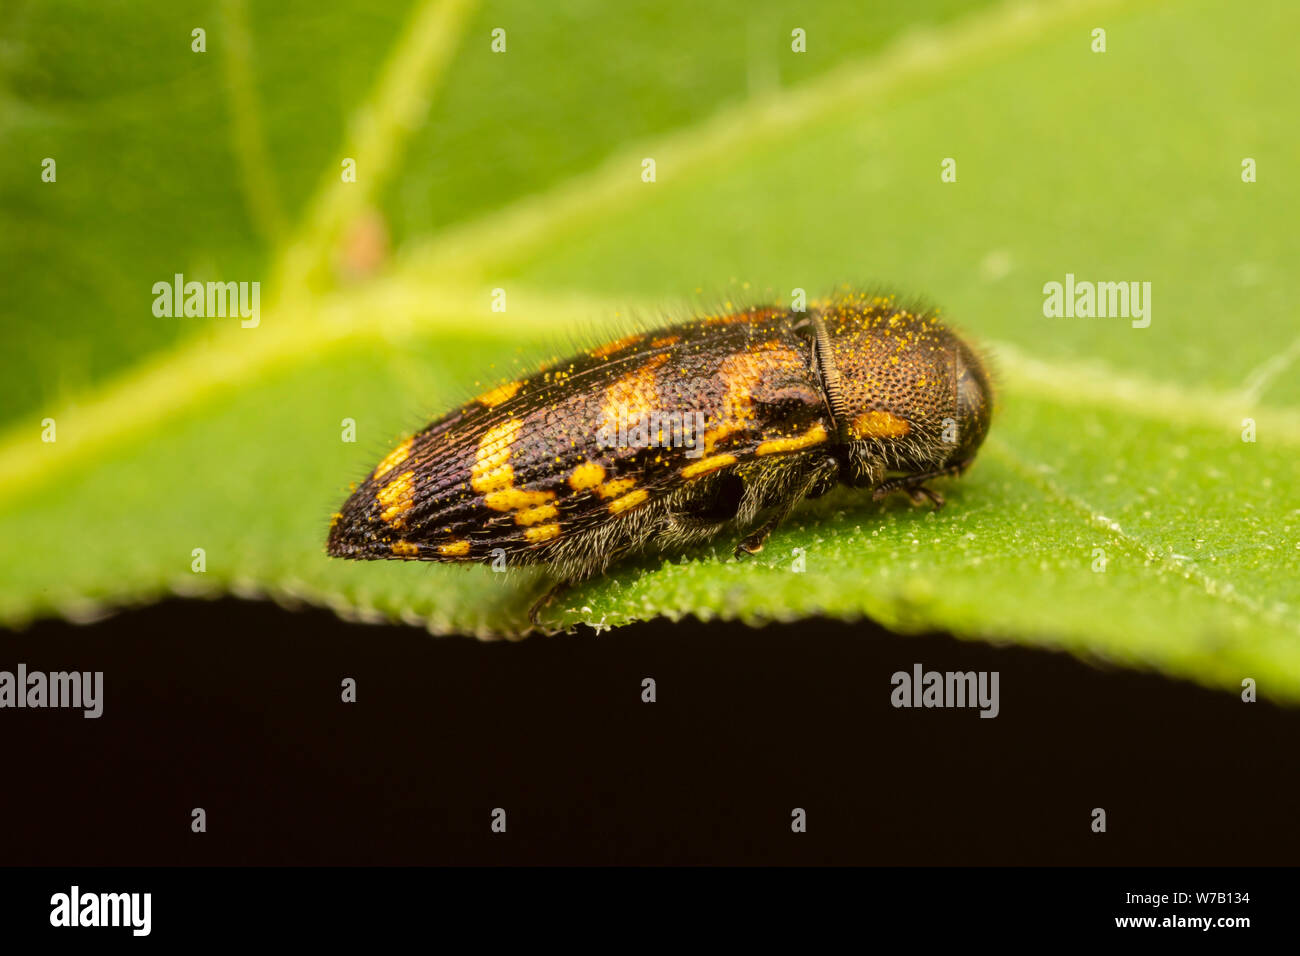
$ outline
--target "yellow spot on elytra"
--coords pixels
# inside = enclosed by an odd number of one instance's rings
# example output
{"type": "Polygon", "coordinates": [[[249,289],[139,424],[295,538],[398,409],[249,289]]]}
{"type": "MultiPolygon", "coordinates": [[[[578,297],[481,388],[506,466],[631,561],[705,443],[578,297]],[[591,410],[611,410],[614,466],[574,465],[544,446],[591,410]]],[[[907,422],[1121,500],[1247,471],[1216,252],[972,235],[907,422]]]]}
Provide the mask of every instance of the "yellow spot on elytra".
{"type": "Polygon", "coordinates": [[[490,409],[514,397],[522,386],[522,382],[515,381],[500,385],[479,396],[476,400],[490,409]]]}
{"type": "Polygon", "coordinates": [[[680,340],[680,336],[674,334],[653,339],[650,344],[654,348],[664,347],[675,344],[680,340]]]}
{"type": "Polygon", "coordinates": [[[719,374],[727,386],[718,420],[704,435],[705,455],[710,454],[717,443],[732,434],[747,430],[755,415],[752,400],[752,390],[766,378],[779,371],[801,366],[800,355],[772,340],[754,350],[733,354],[719,364],[719,374]]]}
{"type": "Polygon", "coordinates": [[[501,423],[489,429],[481,439],[476,454],[476,459],[471,469],[471,487],[477,492],[484,494],[509,487],[513,481],[513,470],[509,463],[510,447],[522,426],[522,421],[513,419],[501,423]]]}
{"type": "Polygon", "coordinates": [[[656,386],[656,370],[669,360],[667,355],[657,355],[648,360],[643,366],[618,379],[606,389],[604,402],[596,427],[612,434],[617,434],[621,423],[629,429],[650,413],[656,404],[658,394],[656,386]]]}
{"type": "Polygon", "coordinates": [[[820,424],[816,424],[802,435],[791,438],[775,439],[762,442],[756,449],[756,455],[763,455],[793,452],[820,444],[826,441],[828,436],[825,427],[820,424]]]}
{"type": "Polygon", "coordinates": [[[556,493],[549,491],[530,491],[511,487],[498,491],[488,493],[484,497],[484,504],[489,508],[499,511],[509,511],[530,508],[544,503],[554,498],[556,493]]]}
{"type": "Polygon", "coordinates": [[[343,515],[339,512],[332,513],[329,529],[332,531],[342,519],[343,515]]]}
{"type": "Polygon", "coordinates": [[[605,479],[605,469],[600,465],[593,462],[586,462],[575,467],[568,478],[568,483],[573,490],[578,491],[596,487],[605,479]]]}
{"type": "Polygon", "coordinates": [[[910,424],[905,420],[884,411],[869,411],[861,414],[855,418],[850,427],[850,433],[855,439],[878,438],[891,438],[905,436],[910,432],[910,424]]]}
{"type": "Polygon", "coordinates": [[[419,554],[419,549],[417,545],[413,543],[401,540],[393,541],[390,548],[395,555],[408,556],[415,556],[419,554]]]}
{"type": "Polygon", "coordinates": [[[557,537],[560,533],[560,526],[556,522],[529,528],[525,532],[525,536],[528,541],[532,543],[538,543],[547,541],[557,537]]]}
{"type": "Polygon", "coordinates": [[[522,421],[511,419],[488,430],[480,441],[475,462],[471,469],[471,487],[484,496],[483,501],[488,508],[499,511],[521,510],[542,504],[556,497],[553,491],[532,491],[514,488],[513,468],[509,461],[511,445],[522,427],[522,421]]]}
{"type": "Polygon", "coordinates": [[[747,425],[742,421],[724,421],[720,425],[705,432],[704,437],[705,450],[710,452],[718,442],[735,433],[746,431],[747,425]]]}
{"type": "Polygon", "coordinates": [[[470,542],[465,539],[461,539],[446,544],[438,545],[438,551],[441,555],[453,557],[458,557],[467,555],[470,550],[470,542]]]}
{"type": "Polygon", "coordinates": [[[557,508],[550,504],[541,504],[515,513],[515,520],[517,524],[527,526],[553,518],[557,515],[557,508]]]}
{"type": "Polygon", "coordinates": [[[734,455],[724,454],[719,454],[702,459],[681,469],[680,473],[683,478],[691,478],[710,473],[735,463],[737,459],[734,455]]]}
{"type": "Polygon", "coordinates": [[[405,471],[382,488],[376,495],[376,500],[384,509],[380,515],[381,519],[398,530],[405,525],[405,514],[413,505],[415,471],[405,471]]]}
{"type": "Polygon", "coordinates": [[[641,334],[632,334],[601,346],[591,350],[589,354],[593,357],[598,358],[602,358],[612,354],[641,341],[645,336],[641,334]]]}
{"type": "Polygon", "coordinates": [[[635,485],[635,479],[630,476],[601,484],[596,490],[599,496],[606,499],[619,496],[635,485]]]}
{"type": "Polygon", "coordinates": [[[638,489],[609,502],[607,506],[611,514],[619,514],[644,502],[648,497],[648,493],[644,490],[638,489]]]}
{"type": "Polygon", "coordinates": [[[379,464],[374,471],[374,479],[377,480],[383,477],[407,459],[413,444],[414,436],[412,436],[393,449],[379,464]]]}

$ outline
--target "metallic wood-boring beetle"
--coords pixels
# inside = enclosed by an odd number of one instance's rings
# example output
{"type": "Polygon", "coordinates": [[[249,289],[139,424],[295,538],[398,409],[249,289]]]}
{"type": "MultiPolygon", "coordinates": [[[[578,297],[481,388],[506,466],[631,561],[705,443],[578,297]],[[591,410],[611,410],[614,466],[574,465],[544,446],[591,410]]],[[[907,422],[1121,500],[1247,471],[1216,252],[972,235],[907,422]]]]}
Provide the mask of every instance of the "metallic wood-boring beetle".
{"type": "Polygon", "coordinates": [[[944,500],[924,482],[966,470],[986,436],[992,413],[991,383],[978,354],[927,310],[900,307],[893,297],[854,294],[811,305],[806,313],[765,306],[705,317],[620,339],[486,392],[410,437],[384,458],[331,520],[327,549],[333,557],[481,563],[504,551],[508,563],[549,565],[557,583],[529,611],[532,622],[555,595],[634,551],[679,551],[728,531],[741,534],[736,557],[755,553],[801,499],[822,495],[839,483],[870,490],[877,499],[897,491],[941,507],[944,500]]]}

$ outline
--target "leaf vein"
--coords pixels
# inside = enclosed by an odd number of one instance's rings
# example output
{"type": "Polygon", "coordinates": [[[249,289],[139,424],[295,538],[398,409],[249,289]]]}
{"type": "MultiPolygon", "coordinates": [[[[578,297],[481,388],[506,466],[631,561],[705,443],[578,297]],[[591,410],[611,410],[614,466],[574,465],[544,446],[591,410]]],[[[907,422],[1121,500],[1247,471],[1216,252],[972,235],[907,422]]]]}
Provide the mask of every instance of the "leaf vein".
{"type": "Polygon", "coordinates": [[[1091,526],[1103,531],[1124,550],[1140,559],[1162,577],[1176,576],[1197,586],[1213,599],[1236,605],[1280,628],[1300,634],[1300,627],[1288,616],[1278,613],[1238,590],[1229,582],[1214,578],[1197,568],[1176,560],[1152,548],[1131,532],[1127,532],[1115,521],[1077,495],[1073,494],[1045,476],[1045,466],[1028,460],[1016,453],[1002,440],[989,439],[988,448],[1049,498],[1064,505],[1083,518],[1091,526]]]}

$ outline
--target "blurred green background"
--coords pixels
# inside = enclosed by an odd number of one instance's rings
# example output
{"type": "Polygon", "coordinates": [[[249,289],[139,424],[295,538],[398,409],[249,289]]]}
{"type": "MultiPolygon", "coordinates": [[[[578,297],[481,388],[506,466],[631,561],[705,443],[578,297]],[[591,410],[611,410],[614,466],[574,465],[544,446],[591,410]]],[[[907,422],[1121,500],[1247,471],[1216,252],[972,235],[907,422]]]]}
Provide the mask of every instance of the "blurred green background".
{"type": "Polygon", "coordinates": [[[796,286],[818,295],[848,281],[924,295],[993,354],[1001,409],[988,446],[939,514],[841,492],[803,508],[755,563],[735,564],[725,543],[675,562],[635,562],[569,596],[552,623],[610,626],[658,614],[769,620],[824,614],[1055,647],[1234,689],[1254,677],[1263,696],[1300,700],[1299,329],[1290,274],[1299,258],[1292,50],[1300,14],[1293,4],[1170,3],[695,3],[670,3],[9,3],[0,15],[0,249],[5,267],[0,360],[0,621],[13,626],[53,613],[81,619],[163,595],[233,593],[326,604],[354,617],[416,621],[435,631],[515,635],[541,582],[536,574],[327,561],[321,549],[329,513],[393,442],[478,389],[616,327],[628,313],[685,315],[698,301],[787,299],[796,286]],[[154,317],[152,285],[180,272],[188,279],[262,282],[262,321],[154,317]],[[1079,279],[1152,282],[1152,323],[1043,317],[1043,283],[1079,279]],[[490,289],[508,290],[509,312],[490,313],[490,289]],[[657,182],[641,182],[642,158],[656,159],[657,182]],[[955,159],[957,182],[941,182],[940,162],[955,159]],[[793,549],[806,549],[806,572],[791,573],[793,549]],[[341,441],[343,419],[357,422],[357,443],[341,441]],[[1257,161],[1257,182],[1242,182],[1244,158],[1257,161]],[[57,181],[41,181],[44,158],[57,161],[57,181]],[[357,182],[341,182],[346,157],[356,159],[357,182]],[[806,31],[806,53],[790,49],[794,29],[806,31]],[[55,419],[58,441],[42,441],[44,419],[55,419]],[[206,571],[192,571],[193,548],[205,549],[206,571]]]}

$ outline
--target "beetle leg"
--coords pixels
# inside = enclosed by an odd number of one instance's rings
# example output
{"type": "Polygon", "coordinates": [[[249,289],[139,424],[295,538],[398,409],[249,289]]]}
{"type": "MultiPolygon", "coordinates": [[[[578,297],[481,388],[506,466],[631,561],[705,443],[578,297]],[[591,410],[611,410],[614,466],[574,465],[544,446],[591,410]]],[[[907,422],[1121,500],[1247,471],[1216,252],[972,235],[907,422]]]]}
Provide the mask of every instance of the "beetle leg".
{"type": "Polygon", "coordinates": [[[873,500],[880,500],[896,492],[906,493],[913,505],[918,506],[924,504],[927,500],[933,504],[936,510],[941,509],[945,502],[942,495],[924,486],[923,482],[931,478],[938,477],[941,473],[913,476],[908,476],[887,481],[876,487],[872,494],[873,500]]]}
{"type": "Polygon", "coordinates": [[[927,500],[933,504],[936,510],[941,509],[945,502],[943,496],[938,492],[923,486],[916,486],[903,489],[908,495],[910,500],[915,507],[924,504],[927,500]]]}
{"type": "Polygon", "coordinates": [[[820,488],[839,470],[839,463],[833,458],[828,457],[812,468],[794,490],[780,499],[766,520],[739,542],[734,552],[735,559],[742,560],[747,556],[761,552],[768,537],[788,516],[795,506],[811,492],[820,488]]]}
{"type": "Polygon", "coordinates": [[[565,579],[556,582],[533,603],[528,612],[529,621],[534,629],[542,626],[539,619],[540,613],[544,610],[557,598],[569,590],[575,582],[565,579]]]}
{"type": "Polygon", "coordinates": [[[742,560],[747,556],[759,553],[763,550],[766,540],[779,522],[775,521],[767,521],[759,529],[740,541],[737,545],[733,556],[738,560],[742,560]]]}
{"type": "Polygon", "coordinates": [[[907,494],[913,505],[921,505],[927,500],[933,504],[936,510],[942,508],[945,502],[941,494],[924,486],[924,482],[936,478],[961,474],[970,464],[969,460],[946,468],[923,474],[904,476],[884,481],[873,490],[873,500],[879,500],[893,493],[901,491],[907,494]]]}

